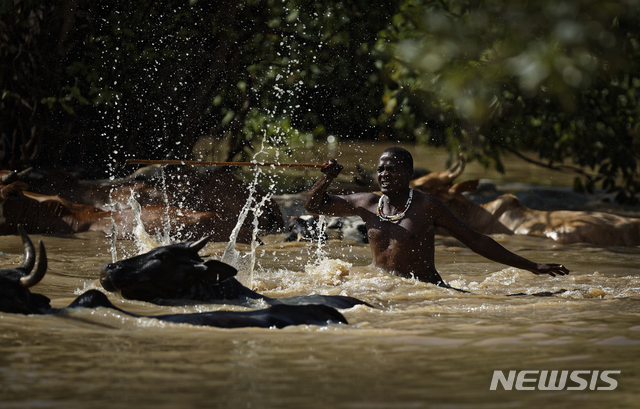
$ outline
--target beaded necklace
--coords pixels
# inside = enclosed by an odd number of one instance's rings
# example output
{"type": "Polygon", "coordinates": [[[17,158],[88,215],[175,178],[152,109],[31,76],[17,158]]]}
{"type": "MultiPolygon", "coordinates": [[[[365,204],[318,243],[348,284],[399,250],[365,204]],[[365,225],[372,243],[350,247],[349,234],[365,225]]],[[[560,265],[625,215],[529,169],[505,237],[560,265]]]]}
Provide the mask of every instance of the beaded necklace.
{"type": "Polygon", "coordinates": [[[388,221],[393,223],[397,223],[404,217],[410,206],[412,201],[413,194],[413,190],[409,190],[409,196],[407,202],[402,210],[398,213],[394,215],[390,215],[388,216],[384,214],[383,209],[383,201],[386,195],[382,195],[379,200],[377,208],[377,214],[382,221],[388,221]]]}

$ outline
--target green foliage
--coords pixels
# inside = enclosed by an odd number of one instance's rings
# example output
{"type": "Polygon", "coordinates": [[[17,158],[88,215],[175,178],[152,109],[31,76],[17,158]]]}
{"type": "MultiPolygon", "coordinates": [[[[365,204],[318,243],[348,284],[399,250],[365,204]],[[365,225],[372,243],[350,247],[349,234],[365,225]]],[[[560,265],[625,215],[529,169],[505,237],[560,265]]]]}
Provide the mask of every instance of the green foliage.
{"type": "MultiPolygon", "coordinates": [[[[446,143],[449,149],[467,151],[471,157],[501,169],[501,154],[512,152],[540,165],[557,169],[574,171],[580,174],[576,187],[592,191],[598,182],[608,191],[619,191],[619,200],[631,201],[640,188],[638,138],[640,109],[637,103],[640,66],[640,5],[638,1],[580,0],[523,2],[514,0],[468,1],[428,1],[406,0],[376,47],[388,59],[382,68],[396,87],[384,96],[392,99],[397,93],[406,96],[407,104],[420,110],[425,127],[420,129],[418,140],[437,144],[446,143]]],[[[389,115],[406,116],[405,109],[395,109],[389,115]]],[[[405,134],[415,129],[403,129],[405,134]]]]}
{"type": "Polygon", "coordinates": [[[223,148],[225,159],[247,158],[260,149],[286,150],[295,146],[311,146],[333,134],[345,139],[413,141],[468,153],[470,159],[502,170],[501,157],[509,152],[546,167],[577,172],[576,188],[591,190],[600,186],[619,193],[619,200],[632,201],[639,188],[638,89],[640,85],[639,0],[543,0],[532,2],[513,0],[464,1],[460,0],[324,0],[312,2],[300,0],[169,0],[157,3],[114,0],[13,0],[0,6],[0,131],[7,136],[3,165],[16,168],[31,165],[64,167],[81,166],[95,171],[95,176],[129,171],[118,166],[127,158],[191,157],[199,141],[211,141],[209,152],[223,148]]]}
{"type": "MultiPolygon", "coordinates": [[[[2,73],[2,87],[6,94],[33,97],[33,102],[17,116],[24,134],[35,127],[34,135],[41,150],[61,152],[62,164],[57,155],[37,156],[38,164],[56,166],[80,163],[113,172],[126,156],[158,158],[169,154],[184,158],[191,157],[193,145],[204,135],[228,141],[228,160],[245,153],[262,137],[275,146],[290,138],[292,143],[322,129],[348,137],[376,137],[377,128],[369,125],[369,117],[376,115],[381,94],[370,49],[396,6],[386,1],[287,1],[273,0],[236,2],[171,0],[162,2],[139,2],[106,0],[46,1],[16,2],[16,9],[4,11],[15,21],[3,27],[18,33],[5,43],[16,48],[1,55],[6,62],[21,58],[18,51],[25,43],[25,29],[37,42],[23,60],[40,60],[22,77],[10,83],[3,81],[16,74],[14,66],[2,73]],[[36,24],[47,27],[42,30],[31,29],[25,16],[34,14],[36,24]],[[36,77],[41,79],[33,90],[26,87],[36,77]],[[255,129],[256,121],[262,123],[262,129],[255,129]],[[41,42],[49,37],[54,44],[41,42]],[[281,135],[271,135],[276,128],[281,135]]],[[[16,133],[14,146],[18,146],[24,137],[16,133]]],[[[16,126],[6,126],[2,129],[5,133],[16,126]]]]}

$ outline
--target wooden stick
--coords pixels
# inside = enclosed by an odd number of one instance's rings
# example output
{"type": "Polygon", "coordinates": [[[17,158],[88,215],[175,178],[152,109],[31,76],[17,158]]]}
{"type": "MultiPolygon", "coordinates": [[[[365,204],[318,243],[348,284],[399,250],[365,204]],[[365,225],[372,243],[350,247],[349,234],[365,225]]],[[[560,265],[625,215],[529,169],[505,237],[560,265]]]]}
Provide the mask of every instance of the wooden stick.
{"type": "Polygon", "coordinates": [[[125,164],[130,165],[138,164],[141,165],[181,165],[204,166],[267,166],[290,167],[302,167],[321,168],[323,164],[299,163],[282,163],[260,162],[226,162],[204,161],[176,160],[147,160],[127,159],[125,164]]]}

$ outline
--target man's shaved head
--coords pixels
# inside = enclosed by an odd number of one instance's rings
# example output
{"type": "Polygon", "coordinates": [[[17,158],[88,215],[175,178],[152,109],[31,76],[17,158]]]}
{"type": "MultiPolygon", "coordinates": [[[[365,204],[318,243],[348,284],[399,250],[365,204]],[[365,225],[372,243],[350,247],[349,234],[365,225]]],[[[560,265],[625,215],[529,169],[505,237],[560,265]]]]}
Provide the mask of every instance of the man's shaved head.
{"type": "Polygon", "coordinates": [[[383,155],[387,153],[393,154],[395,156],[399,163],[406,167],[409,171],[413,172],[413,159],[411,153],[405,149],[401,147],[393,146],[395,147],[390,147],[384,150],[382,154],[383,155]]]}

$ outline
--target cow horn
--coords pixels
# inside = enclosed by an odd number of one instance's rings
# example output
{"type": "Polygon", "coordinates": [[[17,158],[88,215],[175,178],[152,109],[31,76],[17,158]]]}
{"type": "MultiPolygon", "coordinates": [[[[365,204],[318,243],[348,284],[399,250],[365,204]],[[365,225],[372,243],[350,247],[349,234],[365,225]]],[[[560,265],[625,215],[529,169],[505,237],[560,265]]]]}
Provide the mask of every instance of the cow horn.
{"type": "Polygon", "coordinates": [[[21,277],[20,284],[25,288],[29,288],[39,283],[42,279],[46,273],[47,269],[47,260],[45,248],[43,243],[40,239],[39,244],[39,254],[40,252],[38,263],[36,270],[30,273],[29,275],[21,277]]]}
{"type": "Polygon", "coordinates": [[[194,250],[196,252],[200,251],[209,241],[212,237],[213,236],[209,235],[195,242],[192,242],[189,246],[189,248],[194,250]]]}
{"type": "Polygon", "coordinates": [[[13,171],[12,171],[0,177],[0,181],[3,184],[7,185],[14,182],[22,180],[29,176],[29,175],[33,170],[34,169],[31,167],[19,172],[13,171]]]}
{"type": "Polygon", "coordinates": [[[9,184],[17,180],[19,180],[18,179],[16,171],[10,171],[12,172],[6,174],[1,177],[0,178],[0,182],[1,180],[2,184],[9,184]]]}
{"type": "Polygon", "coordinates": [[[35,251],[34,247],[23,226],[20,224],[16,227],[22,239],[24,247],[24,260],[21,266],[26,272],[31,272],[35,264],[35,251]]]}
{"type": "Polygon", "coordinates": [[[22,180],[30,175],[33,170],[33,167],[29,167],[17,173],[18,179],[21,180],[22,180]]]}
{"type": "Polygon", "coordinates": [[[465,156],[461,153],[460,152],[458,160],[447,170],[449,171],[451,180],[453,180],[460,176],[464,170],[466,164],[466,160],[465,156]]]}

